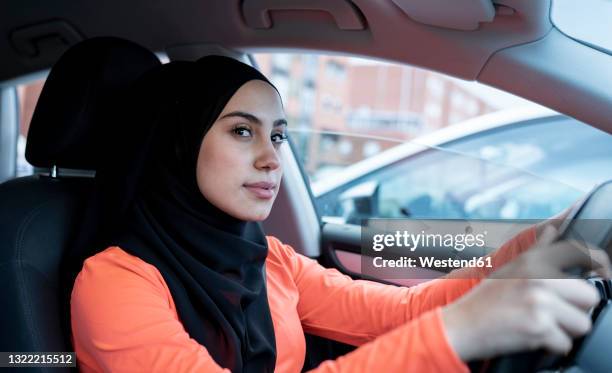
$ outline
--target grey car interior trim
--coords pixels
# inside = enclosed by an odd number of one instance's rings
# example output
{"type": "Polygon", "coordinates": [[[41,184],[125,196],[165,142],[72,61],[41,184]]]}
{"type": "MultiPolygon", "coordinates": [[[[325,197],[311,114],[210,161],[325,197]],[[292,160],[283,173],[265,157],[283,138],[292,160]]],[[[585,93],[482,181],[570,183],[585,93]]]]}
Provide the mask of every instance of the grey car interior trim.
{"type": "Polygon", "coordinates": [[[478,29],[480,23],[492,21],[495,15],[495,8],[491,0],[392,0],[399,7],[411,18],[418,22],[428,25],[452,29],[467,31],[472,31],[478,29]]]}
{"type": "MultiPolygon", "coordinates": [[[[251,49],[283,49],[321,51],[367,56],[419,66],[468,80],[475,79],[489,57],[497,50],[539,39],[551,28],[549,16],[550,0],[500,0],[498,3],[514,10],[513,15],[497,15],[492,22],[482,24],[477,31],[465,32],[425,25],[413,20],[392,1],[354,0],[351,4],[363,15],[367,27],[363,30],[340,30],[334,19],[324,12],[302,11],[287,11],[273,12],[273,26],[269,29],[254,29],[248,26],[242,16],[240,7],[233,1],[217,1],[185,0],[179,5],[169,2],[154,5],[144,0],[135,0],[127,3],[114,0],[107,0],[102,7],[95,7],[88,3],[63,1],[55,2],[53,7],[40,7],[35,0],[6,0],[0,8],[0,31],[8,35],[13,30],[52,18],[69,22],[85,37],[112,35],[130,39],[156,51],[179,45],[214,44],[245,52],[251,49]],[[117,15],[116,9],[121,9],[121,16],[117,15]]],[[[8,39],[0,39],[0,81],[49,67],[52,61],[45,63],[25,58],[12,47],[8,39]]]]}
{"type": "Polygon", "coordinates": [[[555,28],[546,37],[536,42],[500,51],[493,56],[478,77],[478,81],[509,91],[542,104],[560,112],[574,117],[610,133],[612,132],[612,119],[608,109],[612,100],[612,56],[598,51],[566,37],[555,28]]]}
{"type": "Polygon", "coordinates": [[[242,43],[235,48],[258,51],[265,48],[302,49],[346,53],[414,65],[469,80],[474,80],[490,56],[497,50],[539,39],[549,31],[552,26],[548,17],[550,0],[506,0],[502,3],[515,10],[512,16],[497,16],[492,23],[483,23],[477,31],[465,32],[425,25],[412,19],[392,1],[377,1],[359,0],[354,2],[367,19],[368,27],[365,31],[339,31],[331,19],[317,18],[306,13],[299,19],[288,12],[276,16],[274,28],[266,30],[246,30],[249,37],[248,44],[242,43]]]}
{"type": "Polygon", "coordinates": [[[339,29],[344,30],[364,30],[366,25],[358,9],[353,6],[350,1],[344,0],[293,0],[289,2],[282,0],[244,0],[242,3],[242,11],[246,24],[250,27],[256,29],[269,29],[273,27],[272,14],[282,11],[322,11],[327,13],[333,18],[339,29]]]}
{"type": "Polygon", "coordinates": [[[0,183],[14,177],[16,173],[16,165],[17,145],[19,122],[19,113],[17,91],[15,87],[0,87],[0,183]]]}
{"type": "Polygon", "coordinates": [[[11,31],[9,37],[14,50],[23,57],[35,60],[42,59],[43,62],[54,57],[57,58],[69,47],[83,40],[83,36],[68,22],[63,20],[52,19],[38,23],[21,27],[11,31]]]}

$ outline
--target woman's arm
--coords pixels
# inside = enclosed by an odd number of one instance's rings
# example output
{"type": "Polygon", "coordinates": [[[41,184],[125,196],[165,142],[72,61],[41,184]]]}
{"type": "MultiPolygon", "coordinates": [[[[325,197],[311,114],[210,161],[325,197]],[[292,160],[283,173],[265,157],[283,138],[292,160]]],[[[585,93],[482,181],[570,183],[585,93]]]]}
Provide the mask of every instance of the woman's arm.
{"type": "Polygon", "coordinates": [[[359,347],[350,353],[333,360],[326,361],[319,365],[312,373],[363,372],[400,372],[439,373],[469,372],[468,368],[450,345],[443,326],[440,308],[422,315],[417,319],[403,325],[359,347]]]}
{"type": "MultiPolygon", "coordinates": [[[[273,251],[278,253],[291,271],[299,294],[298,311],[304,330],[309,333],[353,345],[361,345],[408,322],[417,318],[427,312],[455,301],[481,281],[481,277],[475,276],[460,278],[445,278],[433,280],[410,288],[387,285],[365,280],[355,280],[337,270],[321,266],[316,261],[296,253],[291,247],[272,237],[269,241],[273,251]]],[[[499,252],[514,255],[523,251],[536,239],[532,228],[518,235],[507,243],[499,252]]]]}
{"type": "Polygon", "coordinates": [[[71,321],[73,333],[73,342],[80,370],[84,372],[101,371],[124,372],[230,372],[218,365],[212,358],[204,347],[189,337],[179,320],[169,291],[159,273],[151,266],[145,266],[134,257],[128,255],[117,248],[111,248],[85,261],[84,267],[76,279],[71,300],[71,321]]]}

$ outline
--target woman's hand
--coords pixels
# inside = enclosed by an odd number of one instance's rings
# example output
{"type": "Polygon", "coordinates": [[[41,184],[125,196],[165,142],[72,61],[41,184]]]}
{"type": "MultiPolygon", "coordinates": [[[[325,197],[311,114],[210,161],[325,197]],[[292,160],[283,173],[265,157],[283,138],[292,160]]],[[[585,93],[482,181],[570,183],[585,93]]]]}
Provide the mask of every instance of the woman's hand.
{"type": "Polygon", "coordinates": [[[592,325],[589,310],[599,303],[599,295],[595,288],[582,279],[571,279],[562,271],[575,266],[593,268],[603,277],[610,278],[610,261],[604,251],[581,247],[575,242],[553,242],[557,231],[551,226],[545,227],[536,246],[503,267],[456,302],[442,309],[442,317],[450,343],[463,361],[488,358],[502,354],[544,348],[555,353],[565,353],[571,350],[573,338],[581,336],[590,331],[592,325]]]}

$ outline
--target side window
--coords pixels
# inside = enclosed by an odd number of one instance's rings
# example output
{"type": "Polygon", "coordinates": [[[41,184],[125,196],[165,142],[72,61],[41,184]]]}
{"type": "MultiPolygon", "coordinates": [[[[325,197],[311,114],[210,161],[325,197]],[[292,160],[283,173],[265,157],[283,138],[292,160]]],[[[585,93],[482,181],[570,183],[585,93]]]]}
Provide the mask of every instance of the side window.
{"type": "MultiPolygon", "coordinates": [[[[572,119],[557,115],[535,121],[482,132],[442,145],[440,150],[430,149],[411,156],[406,151],[403,160],[372,173],[362,181],[352,183],[336,192],[334,196],[324,199],[320,205],[327,215],[338,217],[350,222],[357,222],[361,218],[375,216],[389,218],[403,217],[422,218],[511,219],[543,219],[558,213],[578,198],[583,192],[604,181],[612,179],[612,155],[607,149],[612,148],[612,136],[572,119]],[[358,200],[354,197],[348,199],[342,197],[368,183],[378,185],[378,194],[369,196],[372,211],[359,211],[358,200]]],[[[409,149],[415,145],[407,144],[398,147],[409,149]]]]}
{"type": "Polygon", "coordinates": [[[360,220],[369,217],[431,219],[441,218],[454,219],[544,219],[559,212],[581,196],[582,192],[578,189],[526,173],[522,170],[493,163],[469,156],[431,149],[420,154],[410,157],[372,173],[360,180],[322,197],[318,202],[325,215],[334,219],[329,220],[355,224],[359,224],[360,220]],[[369,192],[363,191],[366,185],[370,186],[369,192]]]}
{"type": "MultiPolygon", "coordinates": [[[[430,149],[405,149],[413,155],[366,174],[366,176],[322,196],[318,202],[324,216],[335,217],[337,221],[359,224],[360,220],[369,217],[400,218],[463,218],[467,216],[459,200],[466,191],[466,184],[474,179],[474,172],[455,174],[453,170],[460,169],[473,170],[485,177],[483,170],[478,168],[480,162],[471,158],[456,156],[430,149]]],[[[406,148],[415,148],[413,145],[406,148]]]]}
{"type": "Polygon", "coordinates": [[[19,105],[19,132],[17,146],[17,155],[16,159],[17,163],[16,168],[16,177],[25,176],[29,175],[33,173],[33,167],[29,164],[25,158],[25,150],[28,130],[33,113],[44,83],[44,79],[39,79],[23,84],[17,86],[17,90],[19,105]]]}
{"type": "Polygon", "coordinates": [[[288,120],[290,137],[307,174],[319,214],[327,221],[359,224],[360,219],[371,217],[414,218],[536,219],[549,217],[566,207],[601,179],[612,178],[612,163],[609,154],[612,136],[522,99],[488,87],[409,66],[351,57],[310,54],[256,54],[255,59],[261,70],[280,90],[288,120]]]}

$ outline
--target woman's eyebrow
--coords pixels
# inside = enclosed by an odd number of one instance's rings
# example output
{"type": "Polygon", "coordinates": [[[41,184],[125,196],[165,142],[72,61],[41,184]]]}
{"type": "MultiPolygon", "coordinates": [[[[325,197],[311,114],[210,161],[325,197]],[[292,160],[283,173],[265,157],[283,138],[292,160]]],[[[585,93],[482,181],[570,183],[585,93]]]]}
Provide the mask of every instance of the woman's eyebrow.
{"type": "MultiPolygon", "coordinates": [[[[237,117],[235,116],[241,117],[253,123],[261,125],[262,123],[260,119],[254,115],[249,113],[238,111],[233,111],[222,116],[220,119],[223,119],[229,117],[237,117]]],[[[273,123],[273,127],[276,127],[284,125],[287,126],[287,121],[284,119],[278,119],[273,123]]]]}

